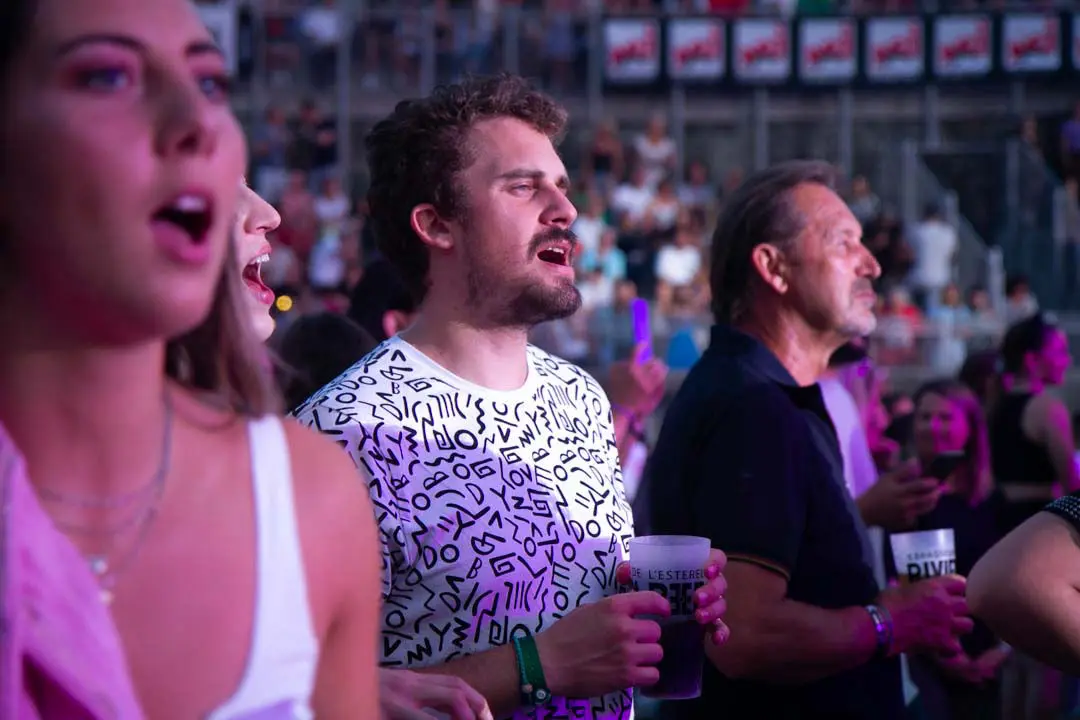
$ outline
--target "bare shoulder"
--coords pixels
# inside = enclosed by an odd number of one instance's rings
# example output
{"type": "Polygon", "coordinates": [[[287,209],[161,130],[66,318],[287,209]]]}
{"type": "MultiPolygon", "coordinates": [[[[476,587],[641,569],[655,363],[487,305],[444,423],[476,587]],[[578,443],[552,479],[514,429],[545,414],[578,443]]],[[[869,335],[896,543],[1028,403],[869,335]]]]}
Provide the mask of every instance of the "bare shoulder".
{"type": "Polygon", "coordinates": [[[1055,395],[1047,392],[1043,392],[1032,398],[1029,406],[1032,412],[1042,415],[1048,415],[1063,412],[1068,413],[1068,409],[1063,400],[1055,395]]]}
{"type": "Polygon", "coordinates": [[[378,587],[378,547],[374,516],[369,498],[366,480],[341,447],[317,432],[287,418],[283,421],[290,454],[297,516],[309,584],[309,590],[318,623],[326,629],[343,597],[349,596],[356,582],[370,583],[370,587],[378,587]],[[354,572],[342,572],[342,568],[350,568],[354,572]]]}
{"type": "Polygon", "coordinates": [[[1026,426],[1025,430],[1036,438],[1043,438],[1052,430],[1061,430],[1071,426],[1071,417],[1068,408],[1060,397],[1044,392],[1034,397],[1026,409],[1023,420],[1026,426]]]}
{"type": "Polygon", "coordinates": [[[1014,577],[1006,585],[1010,588],[1019,590],[1051,577],[1064,577],[1066,568],[1080,570],[1080,535],[1075,524],[1056,513],[1043,511],[1037,513],[1010,533],[986,553],[969,575],[968,584],[969,595],[974,590],[976,595],[1003,582],[1003,576],[1008,575],[1014,577]],[[1024,582],[1018,582],[1016,578],[1023,578],[1024,582]]]}
{"type": "Polygon", "coordinates": [[[351,524],[358,523],[362,526],[374,522],[367,487],[367,478],[355,465],[342,448],[321,434],[286,417],[283,422],[290,453],[295,493],[301,518],[312,513],[320,522],[329,522],[337,519],[351,524]]]}

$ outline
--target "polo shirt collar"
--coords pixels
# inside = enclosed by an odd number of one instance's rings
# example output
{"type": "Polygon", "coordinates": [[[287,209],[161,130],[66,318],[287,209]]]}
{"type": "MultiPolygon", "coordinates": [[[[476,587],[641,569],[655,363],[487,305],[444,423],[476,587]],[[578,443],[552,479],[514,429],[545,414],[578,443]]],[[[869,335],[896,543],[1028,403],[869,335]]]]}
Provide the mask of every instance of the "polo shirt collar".
{"type": "Polygon", "coordinates": [[[775,355],[759,340],[751,335],[726,324],[716,324],[712,326],[710,348],[715,348],[725,355],[736,356],[759,372],[768,379],[779,384],[796,388],[801,387],[775,355]]]}

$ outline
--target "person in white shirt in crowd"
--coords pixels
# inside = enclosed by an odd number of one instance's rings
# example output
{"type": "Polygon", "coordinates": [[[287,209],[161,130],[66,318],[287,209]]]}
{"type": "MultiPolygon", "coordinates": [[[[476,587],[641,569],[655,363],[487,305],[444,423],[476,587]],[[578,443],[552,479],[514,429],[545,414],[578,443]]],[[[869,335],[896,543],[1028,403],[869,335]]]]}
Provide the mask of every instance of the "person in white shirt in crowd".
{"type": "Polygon", "coordinates": [[[972,313],[965,303],[960,288],[951,282],[942,289],[940,300],[930,311],[927,316],[932,333],[930,339],[931,349],[930,354],[931,364],[935,371],[945,376],[953,376],[958,372],[964,361],[967,354],[967,340],[972,333],[972,313]]]}
{"type": "MultiPolygon", "coordinates": [[[[459,676],[483,694],[497,717],[532,718],[559,716],[627,720],[633,716],[632,688],[657,682],[659,625],[638,615],[667,615],[670,603],[653,592],[616,593],[617,584],[630,580],[625,552],[634,527],[622,485],[614,425],[634,424],[663,394],[664,365],[653,360],[622,363],[610,379],[611,404],[597,382],[579,368],[527,345],[527,330],[538,323],[568,316],[580,307],[572,264],[576,247],[567,173],[553,145],[566,127],[566,111],[521,78],[504,75],[438,88],[430,97],[404,102],[374,127],[366,142],[372,177],[368,198],[379,247],[421,303],[411,326],[382,345],[296,410],[298,418],[336,440],[371,481],[368,485],[384,541],[381,665],[459,676]]],[[[709,581],[694,594],[697,621],[710,629],[704,643],[724,643],[722,553],[714,550],[705,574],[709,581]]]]}
{"type": "Polygon", "coordinates": [[[351,201],[344,191],[340,179],[334,176],[327,176],[322,179],[320,190],[314,199],[314,208],[315,214],[324,232],[329,231],[340,232],[350,212],[351,201]]]}
{"type": "Polygon", "coordinates": [[[681,213],[684,212],[676,193],[674,184],[669,176],[660,180],[648,209],[652,228],[663,240],[669,238],[676,225],[681,213]]]}
{"type": "Polygon", "coordinates": [[[318,87],[325,87],[332,83],[336,69],[335,65],[337,48],[342,39],[341,12],[336,0],[323,0],[303,10],[300,16],[300,28],[306,41],[306,49],[310,66],[309,81],[318,87]]]}
{"type": "Polygon", "coordinates": [[[605,215],[606,209],[603,197],[597,193],[591,192],[588,197],[585,212],[579,214],[572,228],[579,241],[581,252],[586,255],[597,252],[600,246],[600,239],[605,230],[609,227],[605,215]]]}
{"type": "Polygon", "coordinates": [[[598,248],[592,251],[582,249],[579,266],[587,272],[598,270],[602,273],[604,280],[612,285],[625,278],[627,271],[627,262],[626,255],[617,245],[617,231],[613,228],[607,227],[601,235],[598,248]]]}
{"type": "Polygon", "coordinates": [[[651,118],[644,133],[638,134],[632,142],[636,161],[644,171],[644,180],[647,187],[655,190],[661,181],[675,170],[676,166],[678,148],[673,139],[669,136],[666,118],[662,113],[656,113],[651,118]]]}
{"type": "Polygon", "coordinates": [[[655,270],[657,279],[673,288],[688,287],[697,278],[702,266],[701,251],[696,227],[687,213],[682,213],[672,243],[663,245],[656,255],[655,270]]]}
{"type": "Polygon", "coordinates": [[[1007,277],[1005,290],[1006,304],[1003,321],[1006,327],[1030,318],[1039,312],[1040,306],[1037,298],[1031,288],[1029,279],[1025,275],[1018,274],[1007,277]]]}
{"type": "Polygon", "coordinates": [[[910,237],[915,256],[915,264],[912,270],[912,285],[921,296],[921,303],[925,310],[931,310],[939,304],[942,292],[952,281],[955,258],[958,247],[957,231],[946,219],[940,207],[935,204],[929,204],[925,210],[922,221],[913,228],[910,237]]]}
{"type": "MultiPolygon", "coordinates": [[[[274,330],[274,321],[269,312],[275,295],[261,280],[259,273],[260,266],[269,260],[272,252],[268,237],[280,224],[280,214],[267,202],[242,181],[237,214],[234,221],[233,236],[239,269],[247,290],[247,309],[256,337],[263,342],[268,341],[274,330]]],[[[482,697],[458,677],[422,675],[406,670],[379,670],[379,691],[382,720],[413,720],[423,708],[429,708],[450,714],[452,720],[470,720],[475,717],[491,718],[482,697]]]]}
{"type": "Polygon", "coordinates": [[[718,190],[710,180],[707,166],[699,160],[694,160],[689,162],[686,173],[686,182],[681,185],[678,190],[679,202],[686,208],[698,216],[699,220],[705,220],[709,215],[712,208],[717,204],[718,196],[718,190]]]}
{"type": "Polygon", "coordinates": [[[316,291],[328,292],[339,290],[345,281],[347,269],[344,254],[342,234],[338,231],[327,229],[322,231],[309,256],[308,271],[308,280],[312,289],[316,291]]]}
{"type": "Polygon", "coordinates": [[[617,226],[624,232],[637,234],[651,232],[653,228],[651,223],[652,217],[649,212],[654,196],[654,192],[647,182],[647,174],[644,168],[636,164],[632,169],[627,180],[614,188],[610,201],[610,208],[614,215],[617,226]]]}
{"type": "Polygon", "coordinates": [[[340,19],[341,13],[333,0],[324,0],[305,9],[300,16],[300,26],[305,35],[310,38],[321,46],[329,48],[334,47],[341,36],[340,19]]]}
{"type": "Polygon", "coordinates": [[[587,323],[590,315],[599,308],[610,306],[614,300],[615,286],[615,281],[605,276],[603,269],[599,265],[581,263],[578,269],[578,277],[577,286],[582,298],[582,310],[573,317],[582,319],[587,323]]]}

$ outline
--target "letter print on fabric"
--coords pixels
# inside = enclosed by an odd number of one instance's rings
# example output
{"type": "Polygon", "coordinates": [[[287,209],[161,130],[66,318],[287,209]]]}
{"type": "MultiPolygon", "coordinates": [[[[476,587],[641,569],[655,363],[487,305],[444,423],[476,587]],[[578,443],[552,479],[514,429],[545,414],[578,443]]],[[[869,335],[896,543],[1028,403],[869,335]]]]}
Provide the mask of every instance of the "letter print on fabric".
{"type": "MultiPolygon", "coordinates": [[[[406,342],[393,337],[297,409],[297,418],[338,442],[367,476],[383,550],[383,597],[380,663],[391,668],[429,666],[508,643],[513,633],[541,633],[578,606],[615,594],[615,567],[627,557],[627,545],[633,534],[631,511],[624,497],[608,401],[598,383],[580,368],[529,347],[529,379],[518,391],[500,392],[476,386],[447,372],[406,342]]],[[[589,699],[556,698],[549,707],[519,710],[515,718],[631,719],[630,691],[589,699]]]]}

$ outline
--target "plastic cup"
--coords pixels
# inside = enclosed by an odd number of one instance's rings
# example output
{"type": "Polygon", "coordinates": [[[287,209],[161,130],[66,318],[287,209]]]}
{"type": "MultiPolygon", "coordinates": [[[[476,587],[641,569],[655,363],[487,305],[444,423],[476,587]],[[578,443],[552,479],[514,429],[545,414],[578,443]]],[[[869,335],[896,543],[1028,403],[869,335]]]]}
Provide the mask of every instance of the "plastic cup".
{"type": "Polygon", "coordinates": [[[690,536],[644,536],[631,539],[629,547],[632,584],[634,591],[655,591],[670,601],[671,613],[668,618],[654,618],[660,623],[663,657],[658,666],[660,680],[654,685],[640,690],[647,697],[672,700],[696,698],[700,696],[704,658],[704,628],[695,618],[694,592],[707,582],[705,574],[711,547],[710,539],[690,536]]]}
{"type": "Polygon", "coordinates": [[[951,528],[938,530],[893,534],[891,538],[891,544],[898,577],[901,584],[906,584],[929,578],[956,573],[956,562],[954,532],[951,528]]]}

